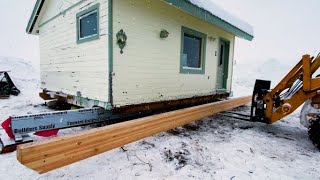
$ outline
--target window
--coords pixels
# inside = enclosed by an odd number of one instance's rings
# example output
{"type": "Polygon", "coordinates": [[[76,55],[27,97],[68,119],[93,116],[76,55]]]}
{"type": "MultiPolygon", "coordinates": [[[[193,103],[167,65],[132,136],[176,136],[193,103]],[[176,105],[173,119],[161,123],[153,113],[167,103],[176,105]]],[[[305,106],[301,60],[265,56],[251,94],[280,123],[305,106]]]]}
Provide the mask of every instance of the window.
{"type": "Polygon", "coordinates": [[[180,73],[193,74],[204,74],[205,72],[205,63],[206,41],[206,35],[202,33],[196,31],[185,27],[182,27],[181,48],[181,58],[180,73]]]}
{"type": "Polygon", "coordinates": [[[220,53],[219,62],[219,66],[223,65],[224,55],[224,46],[222,43],[220,46],[220,53]]]}
{"type": "Polygon", "coordinates": [[[77,43],[81,43],[90,41],[94,40],[99,39],[99,4],[97,4],[77,14],[77,43]]]}

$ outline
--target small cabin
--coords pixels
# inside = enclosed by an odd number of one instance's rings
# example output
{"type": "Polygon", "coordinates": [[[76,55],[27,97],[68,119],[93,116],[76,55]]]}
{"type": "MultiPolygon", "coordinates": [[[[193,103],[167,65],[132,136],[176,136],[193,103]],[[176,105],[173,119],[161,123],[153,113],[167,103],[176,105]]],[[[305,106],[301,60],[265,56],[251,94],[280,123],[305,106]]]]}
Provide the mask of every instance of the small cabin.
{"type": "Polygon", "coordinates": [[[26,29],[27,33],[39,36],[40,50],[40,57],[41,87],[44,91],[39,95],[45,99],[63,99],[71,104],[88,108],[99,106],[109,110],[136,106],[136,110],[140,109],[205,103],[228,97],[232,91],[231,86],[233,69],[235,37],[239,37],[251,41],[253,37],[253,31],[251,26],[226,12],[208,0],[67,0],[37,0],[32,14],[26,29]]]}

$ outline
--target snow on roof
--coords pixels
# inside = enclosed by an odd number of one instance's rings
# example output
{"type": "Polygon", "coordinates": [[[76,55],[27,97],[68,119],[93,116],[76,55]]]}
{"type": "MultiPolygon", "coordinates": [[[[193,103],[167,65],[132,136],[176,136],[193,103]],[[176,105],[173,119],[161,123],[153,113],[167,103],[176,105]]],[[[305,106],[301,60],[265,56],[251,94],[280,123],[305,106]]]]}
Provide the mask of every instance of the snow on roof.
{"type": "Polygon", "coordinates": [[[232,25],[249,34],[252,36],[254,36],[254,34],[253,27],[249,24],[225,11],[225,10],[218,6],[212,1],[214,0],[187,0],[191,3],[207,11],[213,15],[232,25]]]}

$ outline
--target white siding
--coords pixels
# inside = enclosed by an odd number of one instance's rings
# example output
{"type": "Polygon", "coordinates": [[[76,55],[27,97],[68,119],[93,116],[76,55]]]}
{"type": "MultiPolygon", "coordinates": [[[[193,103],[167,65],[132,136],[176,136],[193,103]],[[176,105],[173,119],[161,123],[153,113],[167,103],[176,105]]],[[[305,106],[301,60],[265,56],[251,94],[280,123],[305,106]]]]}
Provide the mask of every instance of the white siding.
{"type": "Polygon", "coordinates": [[[49,0],[51,1],[46,1],[45,10],[42,16],[40,24],[46,23],[40,27],[40,35],[41,67],[41,87],[48,90],[62,92],[71,95],[77,95],[77,92],[81,92],[81,97],[108,102],[108,37],[108,0],[87,0],[76,6],[70,9],[64,14],[62,14],[52,20],[52,18],[73,5],[81,1],[79,0],[49,0]],[[100,3],[100,39],[78,44],[77,45],[76,32],[76,14],[97,3],[100,3]]]}
{"type": "MultiPolygon", "coordinates": [[[[114,37],[114,60],[113,91],[114,105],[119,106],[177,99],[184,98],[190,98],[196,96],[211,95],[216,93],[216,83],[218,59],[216,55],[218,48],[219,37],[230,40],[229,77],[231,77],[232,69],[233,61],[234,35],[201,21],[186,13],[185,13],[158,0],[138,1],[114,0],[114,35],[122,28],[128,36],[127,45],[124,50],[124,54],[120,54],[120,50],[114,37]],[[206,55],[206,63],[205,74],[180,74],[181,26],[185,26],[203,33],[207,34],[208,38],[211,36],[218,39],[212,42],[207,38],[206,55]],[[166,30],[170,33],[168,39],[160,39],[159,34],[162,29],[166,30]]],[[[229,78],[227,92],[230,92],[231,78],[229,78]]]]}

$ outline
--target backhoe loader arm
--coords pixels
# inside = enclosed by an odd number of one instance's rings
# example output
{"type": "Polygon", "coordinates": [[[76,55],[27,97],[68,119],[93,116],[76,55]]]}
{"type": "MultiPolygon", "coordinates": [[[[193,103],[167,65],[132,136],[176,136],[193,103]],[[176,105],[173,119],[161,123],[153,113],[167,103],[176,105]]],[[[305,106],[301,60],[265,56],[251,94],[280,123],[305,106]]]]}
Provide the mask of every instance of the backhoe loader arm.
{"type": "Polygon", "coordinates": [[[318,90],[320,90],[320,78],[312,78],[312,76],[315,72],[320,66],[320,56],[314,58],[309,55],[304,55],[300,62],[282,79],[274,89],[270,90],[270,81],[257,80],[254,91],[253,95],[251,117],[251,121],[256,121],[268,123],[270,124],[276,122],[286,116],[290,114],[306,101],[309,99],[314,98],[318,95],[318,90]]]}

